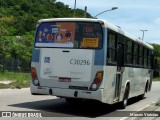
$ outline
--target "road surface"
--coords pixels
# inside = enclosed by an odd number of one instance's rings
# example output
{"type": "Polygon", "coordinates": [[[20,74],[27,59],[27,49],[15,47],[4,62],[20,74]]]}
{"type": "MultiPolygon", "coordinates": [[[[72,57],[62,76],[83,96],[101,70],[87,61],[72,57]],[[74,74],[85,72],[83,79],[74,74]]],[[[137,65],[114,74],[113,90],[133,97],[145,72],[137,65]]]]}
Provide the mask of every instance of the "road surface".
{"type": "MultiPolygon", "coordinates": [[[[76,105],[71,105],[66,102],[63,98],[58,98],[54,96],[40,95],[38,95],[34,96],[30,94],[30,90],[29,88],[19,89],[4,89],[0,90],[0,111],[33,111],[38,112],[38,111],[42,112],[42,115],[55,116],[54,118],[48,117],[44,119],[50,119],[55,120],[53,119],[60,120],[64,120],[62,119],[69,120],[75,119],[80,120],[96,119],[101,120],[111,120],[109,119],[115,120],[119,120],[119,119],[123,120],[127,117],[124,116],[125,112],[130,111],[140,111],[144,109],[154,102],[158,101],[159,98],[160,100],[160,82],[153,82],[151,92],[147,93],[145,99],[142,100],[134,98],[129,100],[129,104],[126,109],[122,110],[123,109],[119,109],[117,104],[113,105],[108,105],[93,101],[90,101],[84,104],[76,105]],[[118,112],[119,116],[117,118],[114,114],[118,112]]],[[[16,120],[19,118],[12,118],[16,120]]],[[[45,118],[40,118],[43,119],[45,118]]]]}

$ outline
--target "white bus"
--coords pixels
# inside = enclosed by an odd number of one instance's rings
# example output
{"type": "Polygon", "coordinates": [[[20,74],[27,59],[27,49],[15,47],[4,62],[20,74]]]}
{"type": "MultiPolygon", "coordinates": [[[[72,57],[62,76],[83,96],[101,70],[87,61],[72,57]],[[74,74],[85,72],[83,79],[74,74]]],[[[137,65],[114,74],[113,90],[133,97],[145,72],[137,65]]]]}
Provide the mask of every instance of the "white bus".
{"type": "Polygon", "coordinates": [[[132,97],[139,96],[144,97],[145,93],[151,89],[152,77],[152,61],[153,47],[139,39],[129,34],[118,27],[111,24],[105,20],[84,18],[57,18],[55,19],[43,19],[38,21],[35,39],[32,56],[31,70],[32,78],[30,82],[30,89],[32,94],[48,94],[64,98],[69,102],[74,102],[78,100],[91,99],[100,101],[104,103],[111,104],[119,102],[122,108],[126,107],[128,99],[132,97]]]}

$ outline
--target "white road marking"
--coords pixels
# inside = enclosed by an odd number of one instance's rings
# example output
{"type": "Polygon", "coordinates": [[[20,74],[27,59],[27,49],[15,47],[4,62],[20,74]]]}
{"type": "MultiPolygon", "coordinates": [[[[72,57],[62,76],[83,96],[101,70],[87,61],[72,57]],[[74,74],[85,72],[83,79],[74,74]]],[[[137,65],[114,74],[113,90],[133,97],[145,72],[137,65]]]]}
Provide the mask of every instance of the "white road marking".
{"type": "MultiPolygon", "coordinates": [[[[139,112],[137,111],[141,111],[146,108],[150,106],[152,104],[149,104],[144,107],[139,109],[135,112],[133,113],[139,112]]],[[[124,120],[130,117],[128,116],[129,117],[124,117],[119,120],[124,120]]],[[[154,102],[156,101],[152,102],[153,104],[157,102],[154,102]]]]}

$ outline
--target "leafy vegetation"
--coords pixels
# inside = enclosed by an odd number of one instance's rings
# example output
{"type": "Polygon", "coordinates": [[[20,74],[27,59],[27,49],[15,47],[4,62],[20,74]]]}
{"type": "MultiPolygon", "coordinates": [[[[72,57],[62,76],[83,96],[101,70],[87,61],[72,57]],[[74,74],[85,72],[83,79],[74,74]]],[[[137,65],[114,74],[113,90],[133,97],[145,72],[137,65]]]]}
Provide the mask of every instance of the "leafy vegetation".
{"type": "MultiPolygon", "coordinates": [[[[73,9],[61,2],[56,2],[56,0],[0,0],[0,51],[1,51],[0,55],[4,57],[5,58],[17,58],[24,63],[31,60],[31,54],[34,37],[36,26],[36,24],[39,19],[50,18],[69,17],[73,17],[73,9]]],[[[27,87],[29,86],[30,74],[22,73],[17,73],[5,72],[0,75],[0,81],[5,80],[10,80],[11,82],[10,84],[6,84],[0,83],[0,89],[3,88],[18,88],[27,87]]],[[[152,44],[154,47],[157,55],[158,63],[160,63],[160,45],[156,44],[152,44]]],[[[84,11],[80,9],[76,9],[76,17],[83,17],[84,11]]],[[[87,13],[87,17],[93,17],[88,13],[87,13]]],[[[153,80],[160,80],[160,78],[156,78],[153,80]]]]}
{"type": "Polygon", "coordinates": [[[8,80],[12,82],[8,84],[6,84],[0,83],[0,89],[7,88],[20,88],[18,89],[22,88],[29,87],[30,78],[30,74],[28,73],[16,73],[10,72],[6,72],[0,75],[0,81],[8,80]]]}
{"type": "MultiPolygon", "coordinates": [[[[3,25],[2,24],[3,28],[1,34],[9,35],[9,36],[13,35],[15,36],[20,35],[25,35],[27,31],[28,32],[31,32],[35,30],[36,23],[39,19],[48,18],[67,17],[73,17],[73,10],[67,5],[65,5],[61,2],[57,2],[54,0],[20,0],[22,1],[16,0],[0,0],[1,6],[0,11],[2,11],[0,15],[1,17],[0,21],[1,21],[3,25]]],[[[83,17],[83,10],[77,9],[76,12],[77,17],[83,17]]],[[[87,15],[88,17],[92,17],[88,14],[87,15]]]]}
{"type": "MultiPolygon", "coordinates": [[[[17,59],[17,58],[22,62],[20,63],[25,63],[31,60],[31,55],[32,47],[34,39],[36,24],[39,19],[50,18],[55,18],[59,17],[63,18],[64,17],[73,17],[73,14],[74,10],[72,9],[67,5],[61,2],[56,2],[56,0],[0,0],[0,52],[1,50],[0,56],[3,56],[3,58],[12,58],[17,59]]],[[[156,44],[151,44],[154,46],[157,56],[158,64],[160,64],[160,45],[156,44]]],[[[76,17],[83,17],[84,11],[80,9],[76,9],[76,17]]],[[[87,17],[93,17],[88,13],[87,13],[87,17]]],[[[0,61],[0,65],[4,63],[0,61]]]]}
{"type": "Polygon", "coordinates": [[[160,77],[157,77],[152,80],[154,81],[160,81],[160,77]]]}
{"type": "Polygon", "coordinates": [[[0,89],[3,89],[10,88],[10,85],[6,84],[0,83],[0,89]]]}
{"type": "MultiPolygon", "coordinates": [[[[0,47],[1,55],[6,58],[19,58],[21,62],[30,61],[31,57],[32,45],[33,45],[34,37],[36,26],[36,24],[39,19],[49,18],[53,18],[62,17],[60,18],[67,17],[73,17],[73,9],[61,2],[56,2],[56,0],[0,0],[0,6],[1,4],[0,11],[0,47]]],[[[76,17],[83,17],[84,10],[78,9],[76,11],[76,17]]],[[[87,13],[87,17],[91,17],[91,15],[87,13]]]]}
{"type": "MultiPolygon", "coordinates": [[[[154,62],[154,68],[153,66],[154,70],[153,76],[155,77],[159,77],[160,75],[160,45],[158,44],[152,44],[154,48],[154,52],[155,56],[154,60],[155,64],[154,62]]],[[[157,78],[156,80],[158,80],[157,78]]]]}
{"type": "Polygon", "coordinates": [[[156,57],[157,57],[157,61],[160,65],[160,45],[158,44],[152,44],[154,48],[156,57]]]}

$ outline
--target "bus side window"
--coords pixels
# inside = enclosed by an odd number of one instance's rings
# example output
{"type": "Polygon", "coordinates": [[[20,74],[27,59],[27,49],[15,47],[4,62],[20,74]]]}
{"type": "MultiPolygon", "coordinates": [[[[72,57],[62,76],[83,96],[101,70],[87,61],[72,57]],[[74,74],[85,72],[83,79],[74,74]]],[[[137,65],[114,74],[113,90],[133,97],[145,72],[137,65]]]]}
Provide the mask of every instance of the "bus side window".
{"type": "Polygon", "coordinates": [[[143,67],[143,46],[139,45],[139,63],[138,61],[139,66],[143,67]]]}
{"type": "Polygon", "coordinates": [[[151,68],[151,52],[152,51],[148,50],[148,68],[151,68]]]}
{"type": "Polygon", "coordinates": [[[130,64],[128,65],[132,64],[132,42],[129,40],[128,39],[127,46],[127,61],[126,59],[127,63],[128,64],[130,64]]]}
{"type": "Polygon", "coordinates": [[[138,65],[138,46],[135,42],[134,44],[133,53],[133,65],[138,65]]]}
{"type": "Polygon", "coordinates": [[[116,34],[115,34],[111,32],[109,32],[108,41],[108,47],[107,52],[108,50],[107,55],[107,62],[110,63],[116,63],[116,34]]]}
{"type": "Polygon", "coordinates": [[[144,67],[147,67],[148,65],[148,51],[145,47],[144,49],[144,67]]]}

